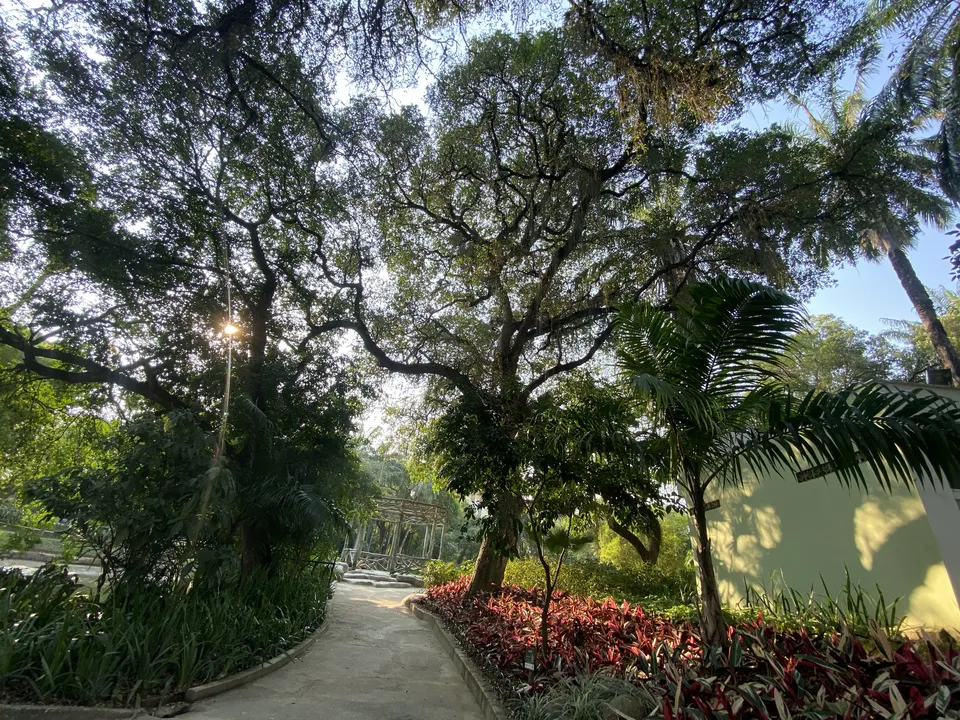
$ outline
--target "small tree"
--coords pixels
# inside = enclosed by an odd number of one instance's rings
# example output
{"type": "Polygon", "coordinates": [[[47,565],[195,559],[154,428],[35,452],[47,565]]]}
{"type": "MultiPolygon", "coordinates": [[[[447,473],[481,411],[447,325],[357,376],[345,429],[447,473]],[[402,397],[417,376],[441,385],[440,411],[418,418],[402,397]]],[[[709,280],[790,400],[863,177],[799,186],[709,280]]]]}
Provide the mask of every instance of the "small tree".
{"type": "Polygon", "coordinates": [[[781,374],[787,354],[803,324],[802,306],[790,296],[761,284],[739,280],[719,279],[690,287],[689,302],[669,312],[645,304],[622,309],[619,318],[619,354],[622,377],[643,405],[653,430],[671,449],[664,476],[681,488],[689,504],[695,532],[694,541],[702,606],[701,627],[704,640],[714,645],[725,642],[725,628],[706,521],[706,493],[711,487],[743,484],[745,467],[759,476],[780,469],[799,469],[813,463],[831,461],[842,484],[865,486],[864,462],[888,491],[894,482],[932,481],[960,471],[960,405],[925,391],[904,392],[878,383],[852,386],[837,393],[812,391],[798,400],[783,383],[781,374]]]}
{"type": "Polygon", "coordinates": [[[522,475],[530,480],[531,490],[523,495],[526,507],[527,526],[545,576],[545,593],[541,619],[541,647],[543,654],[549,651],[549,612],[553,594],[568,550],[592,539],[586,535],[573,532],[593,524],[603,517],[622,534],[636,537],[628,528],[639,521],[659,539],[659,518],[664,512],[668,495],[660,492],[659,482],[651,470],[652,455],[648,442],[637,430],[631,399],[618,389],[584,376],[573,376],[538,401],[538,408],[528,425],[526,466],[522,475]],[[556,567],[552,568],[547,553],[556,557],[556,567]]]}

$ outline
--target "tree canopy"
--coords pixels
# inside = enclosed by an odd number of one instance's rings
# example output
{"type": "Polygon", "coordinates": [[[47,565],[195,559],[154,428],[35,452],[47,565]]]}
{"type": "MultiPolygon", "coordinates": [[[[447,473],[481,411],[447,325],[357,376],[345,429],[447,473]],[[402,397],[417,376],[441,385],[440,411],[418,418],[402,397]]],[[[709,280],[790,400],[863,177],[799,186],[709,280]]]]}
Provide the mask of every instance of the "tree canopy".
{"type": "MultiPolygon", "coordinates": [[[[919,214],[946,217],[947,203],[930,182],[932,164],[898,152],[904,129],[842,128],[833,142],[776,125],[748,131],[737,120],[754,103],[829,90],[820,71],[849,59],[865,35],[856,4],[830,0],[572,1],[529,29],[495,28],[488,18],[525,4],[323,0],[319,2],[79,0],[11,15],[0,39],[0,276],[0,382],[17,397],[0,419],[19,432],[79,438],[73,463],[60,444],[52,462],[17,466],[25,495],[97,537],[123,523],[118,491],[147,468],[168,535],[140,538],[186,574],[197,518],[208,518],[217,561],[248,575],[330,549],[351,512],[362,512],[375,489],[358,456],[358,422],[384,371],[423,379],[439,482],[476,499],[486,519],[473,590],[498,586],[518,539],[531,482],[566,480],[623,530],[656,516],[665,447],[636,441],[638,420],[607,378],[618,311],[640,304],[667,318],[682,314],[697,283],[721,276],[761,282],[804,298],[820,287],[836,262],[856,260],[878,215],[909,235],[919,214]],[[399,106],[396,90],[426,74],[432,79],[422,106],[399,106]],[[69,511],[80,494],[100,502],[69,511]]],[[[367,455],[367,469],[398,470],[367,455]]],[[[131,488],[131,502],[158,508],[131,488]]],[[[410,491],[398,471],[396,491],[410,491]]]]}

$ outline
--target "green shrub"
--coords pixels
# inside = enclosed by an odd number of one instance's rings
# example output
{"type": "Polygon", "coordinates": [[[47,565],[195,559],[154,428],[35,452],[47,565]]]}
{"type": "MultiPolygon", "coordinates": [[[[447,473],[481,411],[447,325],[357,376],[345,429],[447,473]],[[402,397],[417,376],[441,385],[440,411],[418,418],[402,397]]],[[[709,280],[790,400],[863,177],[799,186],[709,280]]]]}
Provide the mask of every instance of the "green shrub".
{"type": "Polygon", "coordinates": [[[812,589],[806,594],[774,585],[769,589],[746,586],[744,605],[754,617],[759,612],[782,628],[790,630],[802,627],[813,633],[832,633],[848,629],[858,635],[865,637],[872,636],[874,626],[891,638],[900,639],[905,618],[897,609],[899,597],[888,604],[880,588],[876,587],[877,595],[873,595],[851,580],[849,573],[845,571],[845,582],[837,594],[832,593],[821,576],[822,596],[812,589]]]}
{"type": "Polygon", "coordinates": [[[140,698],[170,694],[261,663],[301,641],[321,623],[329,590],[329,574],[327,566],[300,572],[287,570],[242,581],[210,583],[198,589],[163,589],[144,582],[115,587],[106,598],[87,597],[62,567],[47,566],[28,579],[17,572],[0,572],[0,701],[60,702],[89,704],[134,705],[140,698]]]}
{"type": "Polygon", "coordinates": [[[425,564],[422,576],[426,587],[432,587],[444,584],[455,580],[462,575],[470,575],[473,571],[473,561],[467,561],[458,567],[455,563],[438,560],[432,560],[425,564]]]}
{"type": "MultiPolygon", "coordinates": [[[[661,520],[661,543],[657,566],[663,569],[676,569],[693,566],[693,555],[688,517],[683,513],[669,512],[661,520]]],[[[598,556],[601,561],[609,563],[626,572],[642,572],[647,565],[640,557],[634,548],[622,537],[606,526],[601,526],[598,535],[598,556]]]]}
{"type": "MultiPolygon", "coordinates": [[[[574,595],[600,600],[611,597],[618,601],[627,600],[633,603],[651,604],[666,607],[688,603],[692,600],[695,590],[695,571],[688,567],[675,567],[667,570],[656,566],[645,566],[635,573],[626,573],[609,564],[591,558],[563,564],[557,587],[574,595]]],[[[527,558],[508,562],[504,582],[526,588],[546,586],[543,569],[537,559],[527,558]]]]}
{"type": "Polygon", "coordinates": [[[453,563],[440,560],[433,560],[426,563],[423,570],[422,576],[426,587],[431,587],[444,584],[456,579],[459,574],[457,566],[453,563]]]}
{"type": "Polygon", "coordinates": [[[626,680],[605,672],[599,672],[565,678],[542,693],[513,701],[512,705],[516,717],[526,720],[607,720],[612,717],[645,717],[658,706],[657,699],[644,689],[626,680]],[[611,708],[633,711],[631,715],[614,715],[611,708]]]}
{"type": "Polygon", "coordinates": [[[0,531],[0,557],[12,552],[22,552],[31,550],[40,543],[42,537],[39,530],[32,528],[18,528],[14,530],[0,531]]]}

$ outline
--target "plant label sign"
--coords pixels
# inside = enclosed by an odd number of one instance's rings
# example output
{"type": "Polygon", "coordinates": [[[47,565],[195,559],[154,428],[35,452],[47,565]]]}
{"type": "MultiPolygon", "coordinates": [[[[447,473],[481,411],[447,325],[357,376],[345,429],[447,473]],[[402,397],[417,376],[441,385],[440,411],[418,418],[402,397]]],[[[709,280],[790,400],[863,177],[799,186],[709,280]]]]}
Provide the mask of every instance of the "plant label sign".
{"type": "Polygon", "coordinates": [[[524,658],[524,668],[531,671],[535,670],[534,661],[534,653],[533,649],[527,649],[524,658]]]}

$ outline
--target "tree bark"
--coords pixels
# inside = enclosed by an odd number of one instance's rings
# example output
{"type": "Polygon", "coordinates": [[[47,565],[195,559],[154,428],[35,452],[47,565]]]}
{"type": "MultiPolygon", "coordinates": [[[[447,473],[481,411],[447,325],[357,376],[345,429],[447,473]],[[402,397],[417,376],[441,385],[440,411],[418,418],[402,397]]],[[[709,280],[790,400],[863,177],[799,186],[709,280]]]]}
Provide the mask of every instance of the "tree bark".
{"type": "Polygon", "coordinates": [[[695,552],[697,563],[701,602],[701,634],[704,642],[711,645],[723,645],[726,641],[726,624],[722,611],[722,606],[712,557],[711,544],[708,536],[704,492],[698,483],[691,495],[692,512],[695,528],[695,552]]]}
{"type": "Polygon", "coordinates": [[[249,577],[259,569],[263,569],[269,567],[272,557],[270,545],[263,533],[249,523],[243,526],[241,534],[241,576],[245,578],[249,577]]]}
{"type": "Polygon", "coordinates": [[[639,537],[628,528],[617,521],[613,516],[609,515],[607,519],[607,524],[610,529],[629,543],[635,550],[643,562],[652,565],[656,564],[660,552],[662,537],[662,529],[659,522],[655,517],[650,519],[649,549],[639,537]]]}
{"type": "Polygon", "coordinates": [[[892,266],[923,324],[934,348],[945,367],[950,370],[953,387],[960,387],[960,359],[937,315],[934,305],[926,289],[918,277],[907,255],[894,243],[885,239],[888,257],[892,266]]]}
{"type": "Polygon", "coordinates": [[[470,597],[481,592],[494,592],[501,588],[509,556],[517,548],[521,503],[517,498],[510,496],[500,501],[491,509],[495,514],[494,524],[482,541],[467,596],[470,597]]]}

